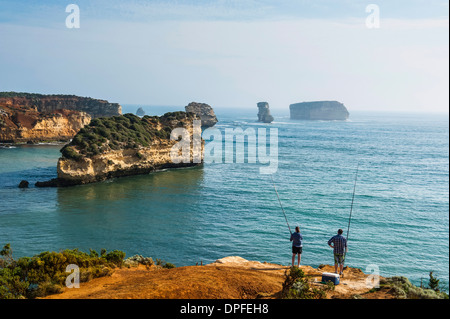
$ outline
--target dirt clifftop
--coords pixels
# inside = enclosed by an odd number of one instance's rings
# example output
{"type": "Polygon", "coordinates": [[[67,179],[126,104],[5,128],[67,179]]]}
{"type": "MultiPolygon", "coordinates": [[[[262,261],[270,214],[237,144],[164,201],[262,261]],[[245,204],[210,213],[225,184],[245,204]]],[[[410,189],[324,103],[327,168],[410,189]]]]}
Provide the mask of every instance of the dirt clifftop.
{"type": "MultiPolygon", "coordinates": [[[[190,266],[168,269],[159,268],[155,266],[148,267],[141,265],[134,267],[117,269],[111,276],[98,278],[86,283],[82,283],[79,289],[65,289],[64,293],[47,296],[48,299],[185,299],[253,299],[257,298],[270,299],[280,298],[286,275],[290,268],[286,266],[254,261],[249,261],[236,256],[220,259],[213,263],[203,266],[190,266]]],[[[359,269],[353,268],[347,268],[341,281],[334,289],[327,292],[326,298],[350,299],[359,296],[369,299],[390,299],[395,297],[391,291],[382,289],[371,293],[365,282],[368,276],[359,269]]],[[[301,266],[312,287],[319,287],[324,286],[321,282],[321,273],[333,271],[334,267],[330,266],[324,266],[318,269],[308,266],[301,266]]]]}

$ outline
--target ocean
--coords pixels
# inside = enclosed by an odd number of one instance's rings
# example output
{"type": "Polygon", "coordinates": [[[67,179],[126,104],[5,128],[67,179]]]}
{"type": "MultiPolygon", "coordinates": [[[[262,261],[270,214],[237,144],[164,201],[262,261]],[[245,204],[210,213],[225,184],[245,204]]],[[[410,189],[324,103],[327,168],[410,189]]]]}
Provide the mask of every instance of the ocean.
{"type": "MultiPolygon", "coordinates": [[[[253,109],[215,109],[219,121],[215,127],[222,131],[228,128],[278,128],[278,162],[276,171],[272,176],[290,227],[300,226],[304,241],[302,264],[316,267],[322,264],[333,264],[333,254],[326,242],[341,228],[347,233],[356,169],[359,165],[352,215],[346,264],[370,273],[376,268],[381,276],[407,276],[414,284],[427,283],[431,270],[448,292],[449,272],[449,124],[447,115],[403,114],[352,112],[348,121],[290,121],[288,112],[271,111],[275,119],[271,124],[256,123],[257,106],[253,109]]],[[[227,256],[240,256],[247,259],[288,265],[291,261],[291,247],[289,231],[269,174],[261,174],[260,168],[268,164],[227,162],[207,163],[199,167],[159,171],[148,175],[125,177],[99,183],[65,188],[36,188],[33,183],[56,177],[56,165],[62,145],[42,144],[0,148],[0,246],[10,242],[15,257],[30,256],[44,251],[77,248],[87,252],[91,249],[123,250],[128,257],[137,254],[161,259],[179,266],[208,263],[227,256]],[[18,189],[20,180],[29,180],[30,189],[18,189]]],[[[158,107],[142,106],[148,115],[160,115],[167,111],[184,110],[182,107],[158,107]]],[[[137,106],[124,106],[124,112],[136,112],[137,106]]]]}

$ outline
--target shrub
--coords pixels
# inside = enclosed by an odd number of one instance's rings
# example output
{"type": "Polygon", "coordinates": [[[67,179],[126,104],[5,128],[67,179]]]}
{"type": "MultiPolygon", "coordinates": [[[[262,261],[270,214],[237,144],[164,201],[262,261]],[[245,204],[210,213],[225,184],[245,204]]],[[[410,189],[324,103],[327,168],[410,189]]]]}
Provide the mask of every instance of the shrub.
{"type": "Polygon", "coordinates": [[[441,291],[440,290],[439,285],[440,280],[433,276],[433,272],[430,272],[429,275],[429,282],[428,287],[433,290],[437,292],[441,291]]]}
{"type": "Polygon", "coordinates": [[[123,260],[125,256],[125,253],[121,251],[115,250],[104,255],[104,258],[109,262],[116,266],[122,266],[123,260]]]}
{"type": "Polygon", "coordinates": [[[418,287],[414,285],[410,282],[408,278],[400,276],[395,276],[393,277],[384,279],[379,283],[384,286],[390,287],[393,291],[396,297],[400,299],[448,299],[448,294],[441,292],[436,291],[432,289],[426,289],[418,287]]]}
{"type": "Polygon", "coordinates": [[[62,156],[68,159],[72,159],[77,161],[81,159],[82,157],[81,155],[77,153],[73,147],[69,145],[65,145],[61,150],[62,156]]]}
{"type": "Polygon", "coordinates": [[[92,249],[89,254],[75,249],[69,249],[58,252],[43,252],[32,257],[23,257],[16,260],[12,257],[12,251],[8,243],[0,253],[2,257],[0,260],[0,299],[31,298],[41,297],[53,293],[58,293],[62,291],[66,279],[68,275],[65,268],[70,264],[74,264],[78,266],[80,270],[80,281],[84,282],[91,279],[111,274],[113,268],[122,265],[123,259],[126,253],[116,250],[109,252],[103,249],[100,255],[92,249]]]}
{"type": "Polygon", "coordinates": [[[163,268],[169,269],[177,267],[175,265],[169,262],[166,262],[163,266],[163,268]]]}
{"type": "Polygon", "coordinates": [[[286,276],[285,282],[283,284],[282,293],[282,297],[286,299],[322,299],[326,298],[326,291],[334,289],[331,285],[327,285],[323,288],[319,289],[314,287],[311,287],[309,283],[307,278],[304,273],[300,268],[292,266],[286,276]]]}

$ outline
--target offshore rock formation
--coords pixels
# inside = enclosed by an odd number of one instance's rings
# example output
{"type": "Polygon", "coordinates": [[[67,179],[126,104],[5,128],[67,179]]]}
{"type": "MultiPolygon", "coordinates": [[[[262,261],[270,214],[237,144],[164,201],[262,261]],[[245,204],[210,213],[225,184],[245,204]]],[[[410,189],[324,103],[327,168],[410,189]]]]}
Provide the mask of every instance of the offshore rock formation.
{"type": "Polygon", "coordinates": [[[312,102],[305,102],[293,104],[290,105],[290,119],[313,120],[345,120],[349,118],[349,113],[345,106],[341,103],[336,101],[316,101],[312,102]]]}
{"type": "Polygon", "coordinates": [[[213,109],[210,105],[203,103],[191,102],[185,108],[186,112],[189,112],[194,113],[201,118],[202,123],[202,127],[211,127],[215,125],[218,121],[213,109]]]}
{"type": "Polygon", "coordinates": [[[259,110],[258,115],[258,120],[259,122],[270,123],[274,120],[273,116],[270,114],[269,105],[267,102],[260,102],[256,104],[259,110]]]}
{"type": "Polygon", "coordinates": [[[37,182],[36,187],[45,187],[68,186],[102,181],[111,178],[131,175],[146,174],[159,169],[200,165],[203,161],[203,150],[204,144],[201,138],[201,125],[194,126],[192,121],[201,119],[194,114],[183,112],[169,112],[160,117],[156,116],[145,116],[141,118],[132,114],[107,118],[100,118],[92,120],[90,124],[79,131],[72,141],[61,149],[62,155],[58,161],[57,168],[58,178],[45,182],[37,182]],[[190,161],[186,163],[173,163],[170,153],[172,146],[178,142],[169,138],[173,129],[178,127],[186,128],[190,135],[190,141],[194,140],[194,133],[198,136],[200,160],[196,163],[194,159],[195,146],[190,148],[190,161]]]}
{"type": "Polygon", "coordinates": [[[70,95],[47,95],[26,93],[6,92],[0,92],[0,142],[14,143],[48,141],[65,141],[71,139],[79,130],[90,122],[92,118],[103,116],[109,116],[121,114],[121,106],[115,103],[70,95]]]}
{"type": "Polygon", "coordinates": [[[4,105],[8,107],[13,107],[17,106],[31,108],[35,109],[37,112],[46,113],[50,113],[62,109],[83,112],[88,114],[93,118],[109,116],[121,115],[122,113],[120,104],[114,103],[109,103],[108,101],[72,95],[48,95],[29,93],[5,92],[0,92],[0,105],[4,105]]]}
{"type": "Polygon", "coordinates": [[[141,117],[145,115],[145,111],[141,108],[143,107],[139,107],[136,112],[136,115],[141,117]]]}

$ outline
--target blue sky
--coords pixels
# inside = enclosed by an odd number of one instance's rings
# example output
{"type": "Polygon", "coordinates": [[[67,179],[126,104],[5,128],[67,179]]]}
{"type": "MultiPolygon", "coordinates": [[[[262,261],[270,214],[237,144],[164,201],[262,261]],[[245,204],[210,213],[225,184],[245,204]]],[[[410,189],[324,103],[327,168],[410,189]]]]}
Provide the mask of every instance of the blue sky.
{"type": "Polygon", "coordinates": [[[340,100],[351,110],[368,110],[434,112],[448,112],[449,95],[448,90],[448,1],[394,1],[279,0],[189,1],[105,1],[8,1],[0,0],[0,91],[17,91],[74,94],[106,99],[123,104],[164,105],[186,105],[192,101],[204,102],[216,107],[237,107],[256,108],[257,101],[268,101],[272,109],[286,109],[290,103],[314,100],[340,100]],[[65,28],[66,6],[71,3],[79,5],[81,26],[78,30],[65,28]],[[368,29],[365,23],[367,16],[366,5],[377,4],[380,10],[380,29],[368,29]]]}

